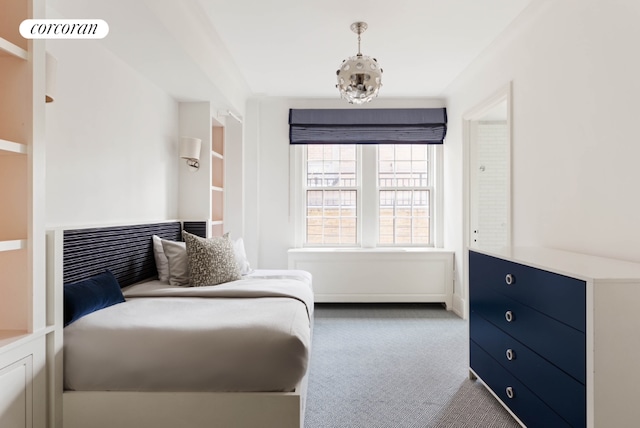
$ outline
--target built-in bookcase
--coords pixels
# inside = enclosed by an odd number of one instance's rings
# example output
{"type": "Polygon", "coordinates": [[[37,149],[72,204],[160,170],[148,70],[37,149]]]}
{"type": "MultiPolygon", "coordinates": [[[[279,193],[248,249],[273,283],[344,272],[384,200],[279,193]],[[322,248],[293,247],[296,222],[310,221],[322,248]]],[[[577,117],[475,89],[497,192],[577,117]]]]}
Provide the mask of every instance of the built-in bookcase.
{"type": "Polygon", "coordinates": [[[30,159],[29,155],[32,144],[34,116],[32,111],[33,85],[33,61],[30,61],[29,42],[21,37],[18,30],[20,22],[28,17],[29,6],[26,2],[12,1],[3,6],[3,12],[0,21],[0,95],[0,167],[0,274],[2,278],[0,286],[0,345],[11,342],[12,337],[21,337],[32,329],[29,316],[31,312],[29,304],[32,289],[28,251],[31,184],[29,177],[30,171],[30,159]]]}
{"type": "Polygon", "coordinates": [[[224,220],[225,204],[225,174],[226,118],[216,113],[209,102],[181,102],[179,108],[179,135],[197,138],[202,140],[199,166],[197,170],[187,168],[185,163],[181,162],[179,176],[180,180],[179,191],[179,219],[189,221],[206,221],[207,227],[207,237],[221,236],[226,232],[224,220]]]}
{"type": "Polygon", "coordinates": [[[213,124],[212,129],[211,160],[211,174],[212,178],[211,195],[211,223],[210,236],[222,236],[224,232],[224,137],[224,127],[213,124]]]}
{"type": "Polygon", "coordinates": [[[46,427],[46,391],[45,364],[46,335],[53,331],[53,319],[48,326],[45,278],[44,191],[44,157],[45,61],[44,40],[26,40],[19,34],[19,24],[26,19],[44,17],[44,0],[12,0],[3,2],[0,13],[0,427],[46,427]]]}

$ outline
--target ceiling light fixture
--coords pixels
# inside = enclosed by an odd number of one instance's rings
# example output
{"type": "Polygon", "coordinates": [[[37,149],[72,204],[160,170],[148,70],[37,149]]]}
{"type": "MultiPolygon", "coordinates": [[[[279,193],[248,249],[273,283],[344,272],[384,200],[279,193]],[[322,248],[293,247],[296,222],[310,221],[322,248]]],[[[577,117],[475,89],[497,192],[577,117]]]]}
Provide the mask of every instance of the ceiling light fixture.
{"type": "Polygon", "coordinates": [[[345,59],[336,73],[338,82],[336,86],[339,90],[342,98],[346,99],[350,104],[362,104],[370,101],[378,95],[379,90],[382,85],[381,80],[383,70],[379,66],[376,59],[361,54],[360,49],[361,35],[368,27],[365,22],[355,22],[350,27],[352,31],[358,34],[358,55],[345,59]]]}

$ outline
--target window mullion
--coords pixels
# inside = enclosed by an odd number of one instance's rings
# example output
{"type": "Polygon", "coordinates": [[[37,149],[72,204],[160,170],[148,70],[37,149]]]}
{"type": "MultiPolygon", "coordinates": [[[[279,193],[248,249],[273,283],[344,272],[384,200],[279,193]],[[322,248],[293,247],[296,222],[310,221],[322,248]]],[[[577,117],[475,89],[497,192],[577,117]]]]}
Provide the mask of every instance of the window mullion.
{"type": "Polygon", "coordinates": [[[361,176],[362,202],[362,215],[361,219],[362,228],[361,243],[362,247],[368,248],[375,247],[377,243],[378,229],[378,188],[377,165],[377,150],[375,145],[362,145],[362,172],[361,176]]]}

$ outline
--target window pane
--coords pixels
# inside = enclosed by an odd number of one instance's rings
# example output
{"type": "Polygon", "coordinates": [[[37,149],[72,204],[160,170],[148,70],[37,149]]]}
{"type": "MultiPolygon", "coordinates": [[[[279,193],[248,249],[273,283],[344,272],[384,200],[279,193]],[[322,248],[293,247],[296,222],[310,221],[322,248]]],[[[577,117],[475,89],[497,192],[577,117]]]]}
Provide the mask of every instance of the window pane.
{"type": "Polygon", "coordinates": [[[423,145],[380,145],[378,148],[378,178],[380,187],[424,187],[429,186],[428,173],[428,160],[429,150],[423,145]]]}
{"type": "Polygon", "coordinates": [[[323,158],[323,151],[322,146],[318,145],[308,145],[307,148],[307,159],[310,160],[322,160],[323,158]]]}
{"type": "Polygon", "coordinates": [[[386,211],[389,215],[381,216],[379,220],[380,224],[379,239],[380,244],[394,244],[394,222],[393,218],[392,211],[386,211]]]}
{"type": "Polygon", "coordinates": [[[430,224],[429,190],[380,190],[379,195],[379,244],[429,244],[430,224]]]}
{"type": "Polygon", "coordinates": [[[339,145],[340,151],[340,159],[343,160],[350,160],[355,162],[356,158],[356,145],[339,145]]]}
{"type": "Polygon", "coordinates": [[[309,145],[307,148],[307,187],[355,187],[357,184],[357,173],[356,150],[355,146],[349,145],[309,145]]]}
{"type": "Polygon", "coordinates": [[[306,242],[312,244],[357,244],[357,190],[308,190],[307,195],[307,235],[306,242]]]}

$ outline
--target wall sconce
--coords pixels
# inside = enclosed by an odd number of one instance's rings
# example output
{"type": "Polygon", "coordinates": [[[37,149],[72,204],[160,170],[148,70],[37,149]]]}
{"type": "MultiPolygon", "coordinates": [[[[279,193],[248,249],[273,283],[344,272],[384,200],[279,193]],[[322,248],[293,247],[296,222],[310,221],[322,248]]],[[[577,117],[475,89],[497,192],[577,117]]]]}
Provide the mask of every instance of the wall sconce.
{"type": "Polygon", "coordinates": [[[201,146],[201,139],[190,137],[180,137],[180,158],[185,159],[188,166],[195,170],[199,170],[199,162],[201,146]]]}
{"type": "Polygon", "coordinates": [[[47,52],[46,54],[45,71],[45,102],[49,103],[54,101],[56,94],[56,86],[57,64],[57,59],[47,52]]]}

